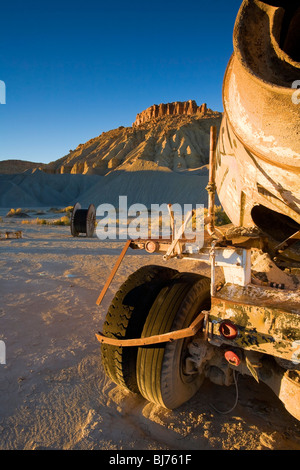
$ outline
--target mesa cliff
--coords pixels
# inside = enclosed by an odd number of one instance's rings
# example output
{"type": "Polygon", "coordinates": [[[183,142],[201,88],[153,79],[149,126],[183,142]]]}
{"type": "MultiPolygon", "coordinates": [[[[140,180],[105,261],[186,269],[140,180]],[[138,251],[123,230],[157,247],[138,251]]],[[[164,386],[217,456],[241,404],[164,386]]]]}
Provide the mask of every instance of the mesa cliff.
{"type": "Polygon", "coordinates": [[[150,120],[168,115],[184,114],[188,115],[197,114],[203,116],[207,113],[211,113],[213,111],[207,109],[206,103],[204,103],[199,107],[193,99],[188,101],[167,103],[162,103],[158,105],[154,104],[142,112],[137,114],[135,122],[134,121],[133,126],[138,126],[143,123],[150,120]]]}
{"type": "Polygon", "coordinates": [[[195,169],[208,164],[209,154],[209,140],[210,126],[215,125],[219,130],[222,114],[211,110],[205,104],[198,106],[194,100],[184,102],[177,102],[157,105],[153,105],[137,115],[136,120],[131,127],[121,127],[103,133],[85,143],[78,145],[76,149],[70,151],[68,155],[46,165],[42,170],[48,173],[58,173],[106,175],[116,170],[129,171],[151,170],[162,169],[176,171],[195,169]]]}

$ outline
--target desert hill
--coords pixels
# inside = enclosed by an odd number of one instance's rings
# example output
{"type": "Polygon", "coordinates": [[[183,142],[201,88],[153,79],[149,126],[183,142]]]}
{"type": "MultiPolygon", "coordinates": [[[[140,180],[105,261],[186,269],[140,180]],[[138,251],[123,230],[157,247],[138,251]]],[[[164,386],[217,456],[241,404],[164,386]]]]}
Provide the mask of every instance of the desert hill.
{"type": "Polygon", "coordinates": [[[4,161],[0,161],[0,174],[12,174],[21,173],[27,170],[41,169],[45,167],[45,164],[41,163],[37,163],[28,161],[18,160],[2,160],[4,161]]]}
{"type": "Polygon", "coordinates": [[[61,206],[75,204],[78,200],[84,207],[92,203],[98,205],[103,203],[118,204],[119,195],[127,195],[129,205],[138,202],[149,206],[153,203],[207,204],[206,186],[208,181],[209,137],[211,125],[215,125],[219,130],[222,114],[209,109],[205,104],[198,106],[193,100],[185,102],[177,102],[166,104],[154,105],[139,114],[131,127],[121,127],[105,132],[85,143],[80,144],[67,155],[51,163],[42,165],[25,162],[21,164],[0,162],[0,207],[26,207],[61,206]]]}
{"type": "Polygon", "coordinates": [[[131,127],[122,127],[103,133],[83,144],[79,144],[76,149],[60,159],[47,165],[43,170],[49,173],[93,174],[104,175],[116,170],[127,171],[169,169],[173,171],[195,169],[207,164],[209,152],[209,132],[211,124],[219,127],[221,119],[221,113],[215,112],[207,108],[205,104],[198,107],[194,101],[178,102],[166,104],[154,105],[136,116],[136,120],[131,127]]]}

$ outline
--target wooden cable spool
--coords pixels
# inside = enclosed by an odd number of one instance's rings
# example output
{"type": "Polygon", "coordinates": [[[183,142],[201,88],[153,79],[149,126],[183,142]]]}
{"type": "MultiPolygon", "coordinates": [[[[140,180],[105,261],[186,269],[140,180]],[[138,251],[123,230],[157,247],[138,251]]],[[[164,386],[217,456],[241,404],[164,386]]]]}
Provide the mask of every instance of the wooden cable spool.
{"type": "Polygon", "coordinates": [[[86,234],[86,237],[92,238],[95,230],[96,213],[95,206],[92,204],[89,205],[88,209],[82,209],[80,204],[77,202],[74,207],[72,212],[71,221],[71,233],[73,237],[77,237],[81,234],[86,234]]]}

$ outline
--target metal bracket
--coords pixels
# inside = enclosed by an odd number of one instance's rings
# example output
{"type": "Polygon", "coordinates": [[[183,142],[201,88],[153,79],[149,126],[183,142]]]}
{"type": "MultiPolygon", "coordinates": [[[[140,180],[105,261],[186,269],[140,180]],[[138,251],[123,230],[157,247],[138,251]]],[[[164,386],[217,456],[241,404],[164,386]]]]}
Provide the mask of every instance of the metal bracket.
{"type": "Polygon", "coordinates": [[[193,336],[198,332],[203,325],[205,315],[202,311],[195,319],[189,327],[183,329],[162,334],[158,335],[154,335],[149,337],[132,339],[123,339],[109,338],[105,336],[101,333],[96,334],[97,340],[101,343],[109,344],[118,347],[141,346],[171,342],[177,340],[182,339],[193,336]]]}

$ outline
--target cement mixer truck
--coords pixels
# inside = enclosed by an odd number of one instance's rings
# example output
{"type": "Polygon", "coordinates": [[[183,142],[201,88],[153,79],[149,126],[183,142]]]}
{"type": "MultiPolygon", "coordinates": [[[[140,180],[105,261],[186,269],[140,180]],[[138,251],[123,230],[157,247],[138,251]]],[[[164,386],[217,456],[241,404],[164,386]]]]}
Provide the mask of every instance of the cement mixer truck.
{"type": "MultiPolygon", "coordinates": [[[[234,384],[238,373],[251,376],[255,381],[266,383],[282,402],[289,413],[300,421],[300,293],[298,276],[300,265],[300,92],[300,9],[298,1],[274,1],[244,0],[239,10],[234,29],[233,40],[234,51],[226,69],[223,85],[224,112],[218,136],[215,128],[211,127],[208,193],[208,211],[205,222],[204,243],[200,246],[185,237],[186,222],[167,240],[159,238],[128,240],[97,301],[100,304],[128,248],[143,249],[151,253],[162,253],[165,261],[175,257],[191,261],[190,270],[182,272],[164,265],[147,265],[132,273],[115,294],[108,310],[103,328],[96,336],[101,344],[102,359],[106,373],[116,384],[168,409],[176,409],[200,391],[204,378],[224,387],[234,384]],[[216,194],[231,222],[228,226],[218,226],[214,223],[216,194]],[[198,262],[208,263],[210,276],[202,276],[194,269],[198,262]],[[217,275],[222,271],[221,282],[217,275]]],[[[169,217],[172,223],[172,206],[169,217]]]]}

